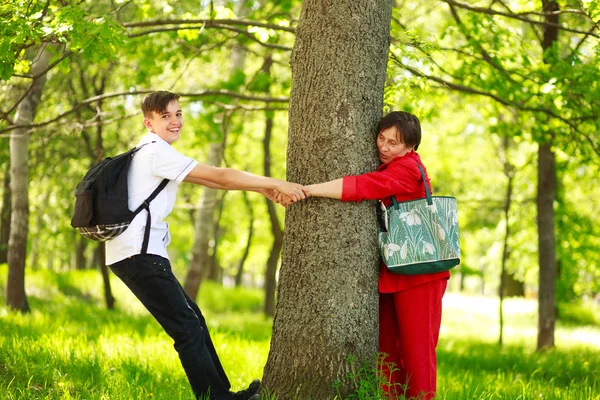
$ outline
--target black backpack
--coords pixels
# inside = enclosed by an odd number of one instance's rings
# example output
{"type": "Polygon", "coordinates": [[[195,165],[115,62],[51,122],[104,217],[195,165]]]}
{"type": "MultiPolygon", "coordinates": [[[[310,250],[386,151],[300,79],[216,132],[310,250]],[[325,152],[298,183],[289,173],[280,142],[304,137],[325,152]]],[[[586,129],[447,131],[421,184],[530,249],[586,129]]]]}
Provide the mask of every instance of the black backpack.
{"type": "Polygon", "coordinates": [[[134,155],[143,145],[113,157],[107,158],[90,168],[83,179],[77,186],[74,193],[76,198],[71,224],[72,228],[77,228],[84,237],[97,241],[107,241],[113,239],[126,230],[136,215],[143,210],[147,210],[147,220],[141,254],[146,254],[150,235],[151,220],[149,204],[170,181],[165,178],[148,198],[133,212],[128,208],[128,191],[127,178],[130,165],[134,155]]]}

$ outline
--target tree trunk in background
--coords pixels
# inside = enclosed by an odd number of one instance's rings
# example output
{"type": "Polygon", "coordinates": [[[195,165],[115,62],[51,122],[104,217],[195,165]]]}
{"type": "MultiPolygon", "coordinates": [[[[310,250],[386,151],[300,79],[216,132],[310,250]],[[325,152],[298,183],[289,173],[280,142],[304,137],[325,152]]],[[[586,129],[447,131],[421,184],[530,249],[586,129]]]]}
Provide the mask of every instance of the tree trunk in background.
{"type": "MultiPolygon", "coordinates": [[[[377,284],[379,261],[374,203],[350,204],[328,199],[311,198],[286,208],[286,225],[272,340],[263,380],[266,390],[282,399],[333,399],[334,391],[332,384],[360,366],[363,361],[374,360],[378,351],[378,301],[377,284]],[[356,357],[355,364],[349,365],[348,355],[356,357]]],[[[287,173],[288,180],[305,184],[326,181],[346,175],[373,171],[378,165],[375,142],[376,126],[382,115],[383,95],[388,55],[392,1],[383,0],[367,2],[308,0],[303,3],[291,62],[292,76],[287,173]]],[[[346,378],[340,389],[343,396],[351,389],[351,383],[346,378]]]]}
{"type": "Polygon", "coordinates": [[[243,196],[249,218],[249,223],[248,234],[245,249],[238,266],[235,278],[235,286],[237,287],[242,286],[244,265],[249,253],[251,245],[254,232],[254,211],[251,203],[249,200],[248,195],[246,191],[242,191],[243,196]]]}
{"type": "MultiPolygon", "coordinates": [[[[210,242],[213,238],[213,226],[217,201],[217,190],[205,187],[201,198],[198,205],[198,211],[195,223],[195,240],[192,252],[192,257],[184,284],[184,289],[190,298],[195,299],[197,295],[203,276],[203,270],[207,269],[211,261],[209,251],[209,246],[210,242]]],[[[220,166],[222,160],[223,150],[223,142],[211,144],[206,164],[216,166],[220,166]]]]}
{"type": "Polygon", "coordinates": [[[96,251],[100,266],[100,270],[103,278],[103,285],[105,297],[105,302],[107,309],[112,310],[114,309],[115,299],[112,293],[109,276],[108,267],[106,266],[105,251],[105,242],[99,242],[96,251]]]}
{"type": "Polygon", "coordinates": [[[10,231],[11,209],[10,173],[10,168],[6,168],[3,180],[3,187],[2,208],[0,212],[0,263],[6,263],[8,259],[7,257],[8,253],[8,246],[10,231]]]}
{"type": "Polygon", "coordinates": [[[556,268],[554,214],[554,204],[556,188],[555,156],[549,142],[539,145],[538,156],[538,187],[537,202],[538,214],[537,218],[538,226],[538,238],[539,244],[538,251],[539,262],[538,325],[537,350],[541,350],[554,347],[554,336],[556,313],[556,301],[555,297],[556,287],[556,268]]]}
{"type": "MultiPolygon", "coordinates": [[[[10,139],[11,196],[12,209],[8,253],[8,276],[6,290],[6,303],[10,308],[24,312],[30,311],[25,291],[25,266],[28,232],[29,210],[28,187],[29,182],[28,153],[29,134],[26,128],[15,130],[10,139]]],[[[15,118],[15,125],[24,125],[31,124],[34,120],[46,80],[46,73],[33,80],[31,89],[18,106],[15,118]]],[[[48,68],[51,56],[46,44],[42,44],[40,49],[34,59],[31,69],[31,75],[38,76],[48,68]]]]}
{"type": "MultiPolygon", "coordinates": [[[[105,242],[99,242],[98,245],[97,250],[99,265],[103,280],[104,296],[107,309],[111,310],[114,309],[115,300],[112,292],[108,269],[105,256],[105,242]]],[[[100,162],[104,158],[103,135],[103,124],[98,124],[96,131],[96,150],[97,162],[100,162]]],[[[95,92],[96,96],[100,96],[104,94],[105,90],[107,76],[105,74],[102,79],[99,87],[95,88],[95,92]]],[[[99,117],[100,123],[102,118],[102,110],[103,102],[100,100],[97,104],[97,109],[99,113],[99,117]]]]}
{"type": "MultiPolygon", "coordinates": [[[[275,205],[272,201],[265,199],[268,212],[273,240],[266,266],[264,284],[265,295],[264,310],[264,314],[273,318],[275,311],[275,299],[277,268],[283,244],[283,231],[276,210],[275,205]]],[[[264,155],[263,170],[264,176],[271,176],[271,152],[270,148],[273,126],[273,111],[265,111],[265,135],[263,139],[263,157],[264,155]]],[[[265,75],[270,75],[271,66],[273,62],[271,54],[267,54],[262,70],[265,75]]],[[[265,89],[265,94],[270,94],[270,83],[265,89]]]]}
{"type": "MultiPolygon", "coordinates": [[[[216,190],[205,187],[202,197],[199,202],[199,211],[197,214],[195,226],[195,241],[192,253],[192,258],[184,284],[184,289],[190,298],[195,299],[198,293],[202,279],[206,276],[210,276],[214,277],[214,269],[219,267],[216,259],[216,248],[217,244],[214,236],[216,233],[213,228],[213,224],[215,219],[215,214],[218,204],[216,190]],[[212,259],[208,251],[210,240],[214,240],[214,252],[212,253],[215,257],[212,259]]],[[[225,145],[225,139],[227,134],[226,127],[223,130],[223,140],[210,146],[208,158],[206,164],[216,166],[220,166],[223,160],[223,156],[225,145]]],[[[243,70],[245,64],[246,50],[237,46],[232,49],[232,74],[239,70],[243,70]]],[[[239,5],[238,11],[238,15],[245,15],[248,10],[246,1],[242,0],[239,5]]]]}
{"type": "Polygon", "coordinates": [[[504,297],[525,297],[525,286],[523,281],[518,280],[516,276],[512,273],[506,272],[504,278],[504,297]]]}
{"type": "MultiPolygon", "coordinates": [[[[556,282],[557,270],[555,229],[554,222],[555,218],[554,203],[556,196],[556,172],[555,157],[552,147],[551,133],[546,141],[540,143],[538,151],[538,183],[537,204],[539,275],[538,306],[538,326],[537,351],[554,347],[555,343],[554,337],[556,314],[556,282]]],[[[552,0],[543,0],[543,10],[546,14],[546,21],[555,25],[545,25],[542,47],[544,51],[544,61],[551,64],[557,52],[552,49],[558,42],[558,28],[559,18],[558,14],[559,8],[557,3],[552,0]]]]}
{"type": "Polygon", "coordinates": [[[74,259],[75,269],[79,270],[83,270],[87,268],[87,265],[85,255],[85,251],[87,247],[87,241],[84,237],[77,233],[76,232],[76,237],[74,234],[74,241],[73,239],[74,247],[74,259]]]}
{"type": "MultiPolygon", "coordinates": [[[[266,198],[266,203],[268,211],[273,240],[266,266],[265,275],[265,291],[264,314],[273,317],[275,313],[275,301],[276,277],[277,267],[283,244],[283,231],[278,218],[274,203],[266,198]]],[[[264,176],[271,176],[271,160],[270,145],[272,133],[273,119],[273,115],[267,115],[265,132],[265,136],[263,141],[264,159],[264,176]]]]}
{"type": "Polygon", "coordinates": [[[509,138],[504,136],[503,143],[504,173],[507,179],[507,183],[504,207],[504,218],[505,230],[501,263],[500,283],[498,292],[499,296],[499,345],[503,345],[503,335],[504,321],[503,304],[505,293],[507,272],[506,271],[506,264],[508,263],[510,256],[509,240],[511,232],[510,227],[510,211],[512,203],[515,168],[509,161],[508,152],[510,145],[509,138]]]}
{"type": "Polygon", "coordinates": [[[225,203],[225,198],[228,192],[226,191],[221,191],[220,196],[217,202],[219,206],[213,223],[213,242],[212,251],[209,258],[208,268],[205,272],[204,278],[221,284],[223,279],[223,270],[218,259],[218,251],[220,240],[224,230],[224,228],[221,224],[221,220],[225,203]]]}

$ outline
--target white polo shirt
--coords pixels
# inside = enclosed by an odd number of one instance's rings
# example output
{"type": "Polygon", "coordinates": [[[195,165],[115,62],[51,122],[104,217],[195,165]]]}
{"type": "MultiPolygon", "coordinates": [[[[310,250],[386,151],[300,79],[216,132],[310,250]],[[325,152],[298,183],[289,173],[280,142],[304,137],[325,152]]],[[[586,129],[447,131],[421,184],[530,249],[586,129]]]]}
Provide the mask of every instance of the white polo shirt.
{"type": "MultiPolygon", "coordinates": [[[[175,204],[178,186],[197,164],[195,160],[183,155],[156,134],[149,132],[136,146],[149,143],[135,153],[128,174],[129,210],[135,210],[157,188],[164,178],[171,180],[150,204],[151,220],[151,226],[149,242],[147,253],[157,255],[168,258],[167,247],[170,241],[168,225],[164,220],[172,210],[175,204]]],[[[114,239],[106,242],[106,264],[110,265],[136,254],[140,254],[143,240],[147,217],[147,212],[143,209],[134,219],[126,231],[114,239]]]]}

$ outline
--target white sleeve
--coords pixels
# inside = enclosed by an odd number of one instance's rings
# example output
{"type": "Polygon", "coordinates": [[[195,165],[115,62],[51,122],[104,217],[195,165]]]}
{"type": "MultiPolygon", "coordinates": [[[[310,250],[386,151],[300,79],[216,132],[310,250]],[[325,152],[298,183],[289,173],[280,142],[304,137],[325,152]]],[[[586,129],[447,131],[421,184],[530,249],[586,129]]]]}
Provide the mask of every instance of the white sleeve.
{"type": "Polygon", "coordinates": [[[158,148],[154,155],[152,162],[152,173],[156,176],[178,182],[179,184],[187,176],[198,163],[193,159],[185,156],[173,148],[171,145],[159,143],[158,148]]]}

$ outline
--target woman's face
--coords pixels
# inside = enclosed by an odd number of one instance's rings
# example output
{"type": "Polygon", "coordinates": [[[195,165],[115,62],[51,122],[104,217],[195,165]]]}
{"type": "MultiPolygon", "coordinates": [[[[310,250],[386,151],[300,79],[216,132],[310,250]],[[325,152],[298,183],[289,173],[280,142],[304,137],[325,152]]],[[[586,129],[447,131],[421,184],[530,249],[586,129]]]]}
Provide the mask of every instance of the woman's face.
{"type": "Polygon", "coordinates": [[[379,133],[377,139],[377,146],[380,160],[383,164],[390,162],[394,157],[403,156],[412,150],[412,148],[407,148],[405,144],[400,141],[398,137],[397,127],[391,127],[384,130],[379,133]]]}

